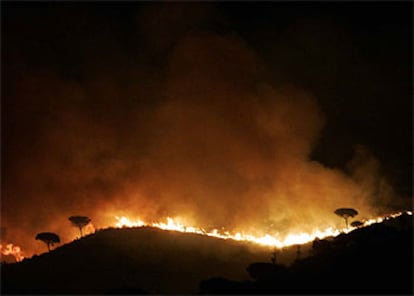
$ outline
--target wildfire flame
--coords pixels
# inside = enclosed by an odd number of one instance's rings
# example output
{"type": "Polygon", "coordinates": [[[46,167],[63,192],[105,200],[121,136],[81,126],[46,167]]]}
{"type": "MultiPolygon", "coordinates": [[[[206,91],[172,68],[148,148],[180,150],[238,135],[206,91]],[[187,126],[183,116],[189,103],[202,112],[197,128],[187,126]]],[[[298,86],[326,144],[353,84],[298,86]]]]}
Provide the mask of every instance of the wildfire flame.
{"type": "MultiPolygon", "coordinates": [[[[167,217],[165,222],[160,222],[148,223],[140,219],[136,219],[132,220],[124,216],[115,216],[116,222],[114,226],[118,228],[129,227],[139,227],[148,226],[166,230],[188,233],[192,233],[214,237],[224,239],[230,239],[238,241],[245,241],[254,243],[265,246],[281,248],[299,244],[304,244],[312,241],[317,238],[322,239],[328,237],[333,237],[338,235],[343,232],[347,233],[357,228],[356,227],[352,227],[340,229],[328,228],[321,230],[315,230],[310,233],[294,233],[281,237],[278,234],[274,235],[266,234],[262,236],[256,236],[251,234],[238,232],[234,233],[227,231],[222,232],[216,229],[208,232],[202,228],[198,227],[185,225],[180,222],[178,218],[167,217]]],[[[375,223],[379,223],[387,219],[397,217],[405,213],[412,216],[412,212],[408,211],[409,212],[400,212],[371,219],[362,222],[364,227],[375,223]]]]}
{"type": "Polygon", "coordinates": [[[4,248],[2,244],[0,244],[0,254],[3,255],[7,256],[10,255],[14,256],[14,257],[17,263],[23,260],[24,258],[23,253],[20,247],[12,244],[13,243],[8,243],[4,248]]]}
{"type": "MultiPolygon", "coordinates": [[[[308,243],[316,239],[323,239],[329,237],[334,237],[342,233],[347,233],[358,228],[350,226],[349,228],[335,229],[331,227],[322,230],[316,229],[314,231],[307,233],[306,232],[292,233],[282,236],[278,233],[261,235],[254,235],[250,233],[225,231],[216,229],[208,231],[200,227],[185,225],[180,217],[167,217],[164,221],[152,222],[147,222],[139,218],[131,219],[125,216],[115,216],[115,220],[114,227],[118,228],[147,227],[154,227],[164,230],[198,234],[223,239],[229,239],[237,241],[243,241],[253,243],[264,246],[281,248],[308,243]]],[[[4,245],[0,244],[0,254],[6,256],[12,255],[18,263],[25,258],[20,247],[11,243],[4,245]]],[[[403,214],[412,215],[411,211],[394,213],[366,220],[361,220],[363,228],[376,223],[380,223],[386,220],[400,216],[403,214]]]]}
{"type": "Polygon", "coordinates": [[[371,219],[368,220],[363,222],[365,227],[375,223],[380,223],[391,218],[395,218],[405,213],[406,214],[411,215],[414,213],[410,211],[405,211],[407,212],[400,212],[387,215],[384,216],[371,219]]]}

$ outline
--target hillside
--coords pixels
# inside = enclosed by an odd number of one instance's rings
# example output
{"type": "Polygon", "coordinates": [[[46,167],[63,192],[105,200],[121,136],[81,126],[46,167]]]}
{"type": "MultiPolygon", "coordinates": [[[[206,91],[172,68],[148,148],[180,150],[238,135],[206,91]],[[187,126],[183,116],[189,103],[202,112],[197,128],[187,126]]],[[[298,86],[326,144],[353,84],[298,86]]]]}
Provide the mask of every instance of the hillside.
{"type": "Polygon", "coordinates": [[[149,227],[141,228],[106,229],[51,251],[16,264],[8,264],[3,266],[3,288],[6,293],[51,293],[55,294],[66,293],[103,293],[116,292],[123,288],[135,292],[142,290],[149,293],[197,293],[200,279],[219,275],[239,280],[248,277],[246,267],[250,262],[268,260],[269,256],[269,249],[240,242],[219,239],[193,234],[166,231],[149,227]]]}
{"type": "Polygon", "coordinates": [[[270,263],[270,249],[256,245],[186,233],[166,231],[150,227],[100,230],[96,233],[62,246],[52,251],[15,264],[2,265],[2,293],[33,294],[120,294],[124,293],[135,294],[146,293],[153,294],[236,293],[307,294],[311,293],[326,294],[412,294],[413,220],[411,215],[402,216],[350,232],[337,237],[315,242],[302,247],[302,258],[289,265],[281,265],[286,258],[294,258],[296,247],[286,250],[279,253],[276,265],[270,263]]]}
{"type": "Polygon", "coordinates": [[[355,230],[347,234],[342,234],[334,238],[314,241],[312,248],[312,256],[297,260],[289,267],[278,264],[274,265],[266,262],[255,262],[247,268],[253,280],[247,281],[232,281],[223,277],[206,279],[200,284],[201,292],[211,294],[243,293],[260,294],[349,294],[394,295],[398,294],[413,295],[413,216],[405,214],[397,218],[387,220],[383,222],[355,230]]]}

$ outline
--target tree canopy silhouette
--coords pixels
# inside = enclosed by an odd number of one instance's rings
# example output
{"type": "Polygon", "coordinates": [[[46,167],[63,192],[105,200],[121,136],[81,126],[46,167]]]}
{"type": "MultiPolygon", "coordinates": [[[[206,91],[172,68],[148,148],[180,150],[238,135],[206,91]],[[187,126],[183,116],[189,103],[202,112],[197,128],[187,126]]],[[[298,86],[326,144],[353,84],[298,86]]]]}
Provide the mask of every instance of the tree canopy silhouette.
{"type": "Polygon", "coordinates": [[[83,237],[82,228],[89,224],[91,220],[89,217],[85,216],[73,216],[69,217],[69,219],[72,223],[74,226],[78,227],[80,231],[80,236],[83,237]]]}
{"type": "Polygon", "coordinates": [[[358,213],[355,209],[351,208],[339,208],[334,211],[335,214],[345,219],[346,228],[348,228],[348,219],[349,217],[353,217],[357,215],[358,213]]]}
{"type": "Polygon", "coordinates": [[[365,224],[359,221],[354,221],[349,224],[353,227],[357,227],[358,228],[364,225],[365,224]]]}
{"type": "Polygon", "coordinates": [[[36,240],[40,240],[47,244],[48,251],[50,251],[50,245],[52,245],[52,246],[56,243],[60,243],[60,238],[57,234],[50,232],[41,232],[43,233],[38,233],[35,238],[36,240]]]}

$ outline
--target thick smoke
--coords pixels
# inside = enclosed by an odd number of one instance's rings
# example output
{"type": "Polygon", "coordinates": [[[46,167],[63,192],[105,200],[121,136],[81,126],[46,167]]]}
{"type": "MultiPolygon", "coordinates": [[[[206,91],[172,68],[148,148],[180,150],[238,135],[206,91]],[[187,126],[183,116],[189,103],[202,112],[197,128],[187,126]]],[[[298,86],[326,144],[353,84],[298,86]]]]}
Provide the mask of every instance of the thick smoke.
{"type": "MultiPolygon", "coordinates": [[[[355,158],[349,163],[349,173],[326,167],[309,157],[326,122],[316,98],[296,85],[268,85],[259,70],[262,66],[252,49],[233,32],[220,29],[226,23],[214,16],[215,26],[205,24],[212,20],[210,9],[175,7],[176,13],[167,8],[157,10],[150,6],[140,12],[137,19],[137,36],[146,42],[141,52],[125,53],[122,48],[112,45],[80,65],[82,79],[71,78],[54,68],[28,67],[23,57],[15,53],[20,61],[10,73],[5,99],[9,105],[4,107],[4,159],[2,205],[2,224],[7,230],[7,239],[22,246],[26,252],[43,252],[46,247],[33,239],[37,232],[52,231],[60,234],[63,242],[74,239],[79,231],[70,225],[67,217],[78,214],[90,216],[96,229],[113,225],[115,215],[127,215],[148,220],[179,216],[191,224],[209,228],[222,228],[262,233],[308,231],[320,227],[339,226],[344,222],[332,213],[338,207],[352,207],[358,209],[361,218],[377,214],[388,201],[393,191],[378,173],[378,163],[362,148],[358,148],[355,158]]],[[[95,41],[103,46],[115,43],[115,39],[101,39],[95,41]]]]}

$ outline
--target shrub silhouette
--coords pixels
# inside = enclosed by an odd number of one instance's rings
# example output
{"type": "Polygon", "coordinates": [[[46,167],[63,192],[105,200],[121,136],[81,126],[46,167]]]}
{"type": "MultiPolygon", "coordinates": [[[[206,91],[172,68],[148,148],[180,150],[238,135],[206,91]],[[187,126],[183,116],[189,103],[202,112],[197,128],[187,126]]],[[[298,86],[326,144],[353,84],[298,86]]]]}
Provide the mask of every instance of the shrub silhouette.
{"type": "Polygon", "coordinates": [[[50,245],[52,245],[52,246],[56,243],[60,243],[60,239],[58,235],[54,233],[50,232],[41,232],[43,233],[38,233],[35,238],[36,240],[40,240],[46,243],[49,252],[50,250],[50,245]]]}
{"type": "Polygon", "coordinates": [[[358,213],[355,209],[351,208],[340,208],[336,210],[335,209],[334,213],[339,216],[345,219],[346,228],[348,228],[348,219],[349,217],[353,217],[357,215],[358,213]]]}
{"type": "Polygon", "coordinates": [[[85,216],[73,216],[69,217],[69,219],[72,223],[74,226],[78,227],[80,231],[80,236],[83,237],[82,228],[89,224],[91,220],[89,217],[85,216]]]}

